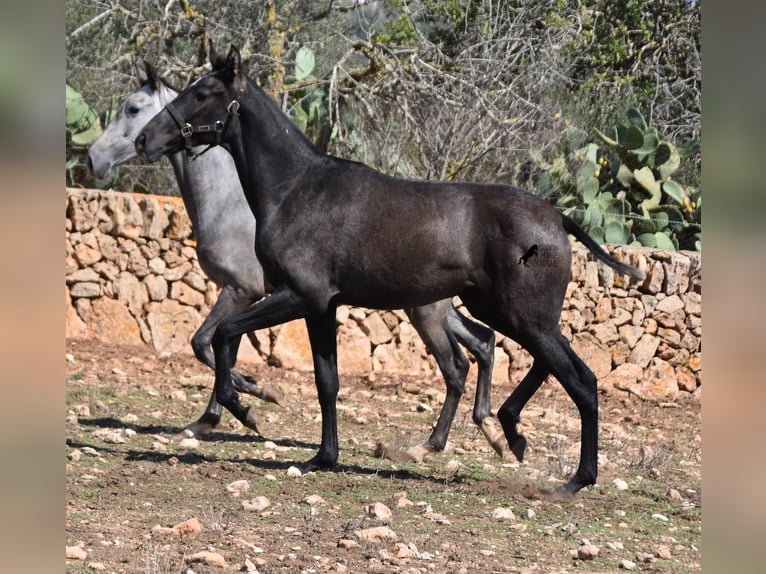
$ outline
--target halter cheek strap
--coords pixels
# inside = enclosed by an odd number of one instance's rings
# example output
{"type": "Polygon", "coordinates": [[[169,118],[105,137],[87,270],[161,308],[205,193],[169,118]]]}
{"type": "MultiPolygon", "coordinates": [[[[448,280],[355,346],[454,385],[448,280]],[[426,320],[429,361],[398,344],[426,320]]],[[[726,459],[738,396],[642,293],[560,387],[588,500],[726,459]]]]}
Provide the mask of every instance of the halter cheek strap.
{"type": "MultiPolygon", "coordinates": [[[[181,134],[184,139],[184,148],[188,157],[195,159],[216,145],[220,145],[224,134],[234,116],[240,116],[239,111],[240,105],[238,99],[236,98],[230,102],[226,108],[227,115],[223,121],[219,120],[211,124],[193,125],[182,119],[172,105],[172,102],[168,102],[165,107],[168,111],[179,129],[181,134]],[[208,133],[212,131],[215,135],[215,142],[211,144],[200,153],[194,153],[193,148],[192,137],[194,133],[208,133]]],[[[239,91],[240,94],[244,92],[246,87],[246,81],[242,78],[239,91]]]]}

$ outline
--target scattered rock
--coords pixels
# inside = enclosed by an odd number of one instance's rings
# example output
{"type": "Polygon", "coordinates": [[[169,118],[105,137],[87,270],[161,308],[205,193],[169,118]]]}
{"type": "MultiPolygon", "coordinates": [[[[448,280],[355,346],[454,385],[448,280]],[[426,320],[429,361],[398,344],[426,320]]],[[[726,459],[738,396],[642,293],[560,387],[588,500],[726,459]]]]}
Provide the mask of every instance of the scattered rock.
{"type": "Polygon", "coordinates": [[[596,558],[599,554],[599,549],[596,545],[590,544],[583,544],[578,548],[577,553],[577,557],[581,560],[592,560],[596,558]]]}
{"type": "Polygon", "coordinates": [[[398,492],[393,495],[393,500],[395,507],[400,508],[408,507],[409,506],[413,506],[415,503],[407,499],[407,493],[402,491],[403,492],[398,492]]]}
{"type": "Polygon", "coordinates": [[[88,555],[86,551],[82,547],[78,546],[66,546],[66,559],[78,560],[82,561],[86,560],[88,555]]]}
{"type": "Polygon", "coordinates": [[[493,510],[491,514],[491,519],[499,521],[511,521],[516,519],[516,518],[511,508],[504,508],[500,507],[493,510]]]}
{"type": "Polygon", "coordinates": [[[370,528],[356,530],[353,532],[356,537],[364,541],[377,544],[385,540],[398,541],[398,535],[387,526],[379,526],[370,528]]]}
{"type": "Polygon", "coordinates": [[[185,438],[178,442],[177,448],[180,450],[194,450],[198,448],[200,443],[198,439],[194,438],[185,438]]]}
{"type": "Polygon", "coordinates": [[[338,542],[338,548],[351,549],[359,548],[360,544],[354,540],[348,539],[340,539],[338,542]]]}
{"type": "Polygon", "coordinates": [[[376,502],[366,506],[365,511],[368,517],[373,518],[384,523],[390,523],[392,516],[392,512],[384,503],[376,502]]]}
{"type": "Polygon", "coordinates": [[[104,442],[111,444],[119,444],[127,442],[122,435],[118,430],[110,429],[100,429],[95,431],[94,431],[93,435],[98,438],[104,442]]]}
{"type": "Polygon", "coordinates": [[[618,478],[615,478],[612,482],[616,489],[619,490],[624,491],[628,489],[628,485],[626,481],[622,479],[618,478]]]}
{"type": "Polygon", "coordinates": [[[627,570],[634,570],[636,567],[636,563],[630,560],[625,559],[620,561],[619,566],[621,568],[627,570]]]}
{"type": "Polygon", "coordinates": [[[250,511],[261,512],[270,506],[271,504],[270,500],[264,496],[259,496],[252,499],[242,501],[242,506],[244,510],[250,511]]]}
{"type": "Polygon", "coordinates": [[[249,491],[250,487],[249,481],[243,479],[237,480],[230,483],[226,486],[226,491],[233,495],[234,497],[238,497],[243,494],[249,491]]]}
{"type": "Polygon", "coordinates": [[[325,500],[321,496],[314,494],[315,495],[310,495],[304,499],[305,503],[311,506],[317,506],[325,504],[325,500]]]}
{"type": "Polygon", "coordinates": [[[210,551],[201,551],[190,555],[186,559],[186,563],[191,564],[198,563],[219,568],[227,568],[227,563],[224,557],[218,553],[210,551]]]}
{"type": "Polygon", "coordinates": [[[299,477],[303,475],[302,471],[298,468],[294,466],[290,466],[287,470],[286,474],[287,474],[288,477],[299,477]]]}

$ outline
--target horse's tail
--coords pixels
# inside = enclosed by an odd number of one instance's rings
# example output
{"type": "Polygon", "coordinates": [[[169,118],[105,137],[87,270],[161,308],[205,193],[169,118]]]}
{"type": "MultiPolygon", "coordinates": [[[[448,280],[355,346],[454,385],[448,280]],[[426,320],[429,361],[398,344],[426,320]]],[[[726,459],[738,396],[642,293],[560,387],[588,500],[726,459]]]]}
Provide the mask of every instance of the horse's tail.
{"type": "Polygon", "coordinates": [[[619,272],[628,275],[634,279],[641,280],[645,279],[645,273],[636,267],[626,264],[614,258],[607,252],[581,227],[571,218],[562,214],[563,226],[566,232],[572,235],[585,245],[594,255],[598,259],[619,272]]]}

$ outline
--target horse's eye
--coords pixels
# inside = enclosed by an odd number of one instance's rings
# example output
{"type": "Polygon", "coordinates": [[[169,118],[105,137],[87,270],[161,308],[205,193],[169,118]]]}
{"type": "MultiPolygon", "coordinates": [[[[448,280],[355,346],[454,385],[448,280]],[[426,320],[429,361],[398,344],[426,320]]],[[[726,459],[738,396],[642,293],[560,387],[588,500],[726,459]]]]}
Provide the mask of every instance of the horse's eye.
{"type": "Polygon", "coordinates": [[[195,96],[197,102],[203,102],[206,98],[207,96],[208,95],[203,92],[197,92],[195,96]]]}
{"type": "Polygon", "coordinates": [[[138,114],[140,110],[139,109],[139,108],[135,106],[130,106],[127,111],[129,115],[133,116],[138,114]]]}

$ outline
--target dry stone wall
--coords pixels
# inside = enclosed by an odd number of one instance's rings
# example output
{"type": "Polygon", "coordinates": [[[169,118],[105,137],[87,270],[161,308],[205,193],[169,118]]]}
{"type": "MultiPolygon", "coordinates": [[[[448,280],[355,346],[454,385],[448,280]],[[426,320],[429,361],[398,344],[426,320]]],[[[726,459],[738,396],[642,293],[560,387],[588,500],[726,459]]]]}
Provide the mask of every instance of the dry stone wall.
{"type": "MultiPolygon", "coordinates": [[[[66,189],[66,334],[72,338],[97,338],[109,343],[150,345],[160,353],[191,353],[190,339],[217,298],[218,287],[206,278],[197,261],[193,233],[181,199],[98,190],[66,189]]],[[[629,392],[648,399],[671,401],[681,393],[701,394],[701,254],[619,246],[609,250],[645,271],[648,277],[641,284],[627,284],[609,268],[595,261],[579,242],[573,246],[573,268],[562,316],[562,330],[578,353],[599,377],[599,387],[629,392]]],[[[375,311],[344,306],[338,309],[338,351],[340,372],[373,375],[378,371],[429,376],[439,372],[403,311],[375,311]]],[[[303,322],[292,322],[253,335],[241,345],[240,360],[273,364],[292,369],[312,370],[311,355],[303,322]]],[[[519,381],[531,364],[531,358],[515,342],[498,334],[495,352],[495,382],[519,381]]]]}

